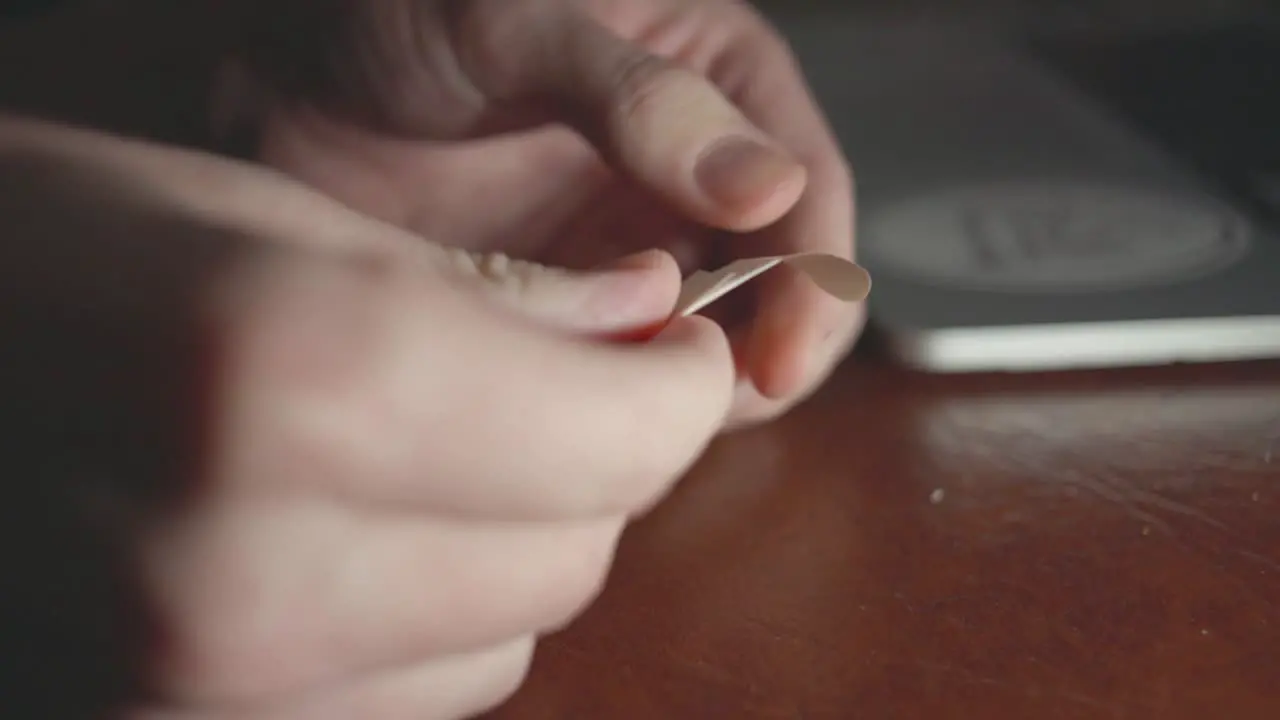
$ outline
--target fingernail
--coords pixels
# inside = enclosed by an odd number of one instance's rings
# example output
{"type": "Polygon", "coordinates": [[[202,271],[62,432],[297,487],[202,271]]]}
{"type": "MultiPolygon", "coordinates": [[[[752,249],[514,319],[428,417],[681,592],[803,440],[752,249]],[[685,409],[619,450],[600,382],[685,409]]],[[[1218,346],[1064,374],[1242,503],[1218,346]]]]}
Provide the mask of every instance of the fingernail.
{"type": "Polygon", "coordinates": [[[667,311],[665,299],[661,296],[659,284],[655,282],[653,266],[604,270],[593,280],[594,284],[589,300],[591,314],[610,325],[655,323],[667,311]]]}
{"type": "Polygon", "coordinates": [[[629,255],[604,263],[597,267],[598,272],[613,272],[644,271],[651,270],[661,265],[664,253],[660,250],[651,249],[629,255]]]}
{"type": "Polygon", "coordinates": [[[671,299],[664,296],[655,271],[662,269],[667,261],[668,253],[658,249],[650,249],[605,263],[596,270],[601,287],[598,295],[592,298],[596,301],[596,311],[613,324],[624,324],[628,327],[611,332],[606,339],[623,343],[642,343],[653,339],[665,326],[669,319],[671,299]]]}
{"type": "Polygon", "coordinates": [[[695,178],[699,186],[709,197],[723,208],[730,210],[749,210],[765,200],[795,175],[797,168],[796,162],[778,150],[746,137],[732,137],[718,141],[708,149],[695,165],[695,178]]]}

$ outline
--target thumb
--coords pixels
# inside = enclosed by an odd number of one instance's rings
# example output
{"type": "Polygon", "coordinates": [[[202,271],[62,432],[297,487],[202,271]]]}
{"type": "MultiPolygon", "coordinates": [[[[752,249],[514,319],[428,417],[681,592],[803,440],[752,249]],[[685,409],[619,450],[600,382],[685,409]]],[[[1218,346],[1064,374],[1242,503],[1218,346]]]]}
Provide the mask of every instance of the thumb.
{"type": "Polygon", "coordinates": [[[558,108],[557,115],[589,139],[617,169],[699,222],[725,230],[750,231],[775,222],[797,202],[806,182],[804,166],[750,121],[705,76],[656,56],[615,34],[569,3],[472,2],[453,26],[459,61],[468,77],[494,102],[518,105],[532,103],[558,108]]]}
{"type": "Polygon", "coordinates": [[[448,263],[465,279],[474,281],[474,287],[486,298],[522,316],[555,328],[578,333],[615,336],[664,322],[673,311],[680,289],[680,273],[674,257],[664,251],[652,250],[633,255],[593,271],[569,271],[511,259],[501,254],[478,255],[458,250],[447,250],[448,263]]]}

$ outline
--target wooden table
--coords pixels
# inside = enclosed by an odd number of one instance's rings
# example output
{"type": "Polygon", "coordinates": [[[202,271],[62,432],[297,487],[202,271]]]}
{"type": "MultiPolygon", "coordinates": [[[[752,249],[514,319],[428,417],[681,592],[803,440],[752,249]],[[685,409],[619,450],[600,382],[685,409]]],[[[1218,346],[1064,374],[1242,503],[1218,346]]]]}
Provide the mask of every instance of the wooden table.
{"type": "Polygon", "coordinates": [[[812,402],[776,424],[726,439],[715,446],[671,498],[625,537],[608,589],[581,620],[542,646],[526,688],[491,720],[591,719],[638,720],[920,718],[1259,718],[1280,718],[1280,362],[1036,376],[927,377],[863,356],[850,361],[812,402]]]}

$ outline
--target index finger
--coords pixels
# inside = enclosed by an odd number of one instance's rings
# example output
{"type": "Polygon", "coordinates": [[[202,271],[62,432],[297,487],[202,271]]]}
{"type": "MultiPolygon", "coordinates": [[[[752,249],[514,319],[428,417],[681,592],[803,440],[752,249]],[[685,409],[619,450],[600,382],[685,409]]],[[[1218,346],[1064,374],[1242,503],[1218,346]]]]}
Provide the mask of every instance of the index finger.
{"type": "Polygon", "coordinates": [[[727,341],[719,327],[701,318],[676,322],[651,344],[625,345],[556,333],[494,305],[482,295],[395,263],[376,268],[329,268],[317,276],[274,277],[262,283],[262,297],[238,313],[240,355],[231,359],[235,399],[228,424],[239,436],[235,475],[250,487],[288,475],[345,497],[348,501],[397,512],[423,511],[508,521],[553,521],[625,515],[642,510],[691,464],[720,428],[731,403],[734,369],[727,341]]]}

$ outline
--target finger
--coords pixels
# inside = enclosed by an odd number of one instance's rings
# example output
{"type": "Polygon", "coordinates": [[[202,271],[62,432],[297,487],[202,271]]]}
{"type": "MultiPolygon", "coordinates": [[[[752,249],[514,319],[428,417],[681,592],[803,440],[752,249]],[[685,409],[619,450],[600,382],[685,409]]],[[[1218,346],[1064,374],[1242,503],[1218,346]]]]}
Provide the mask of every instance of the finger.
{"type": "MultiPolygon", "coordinates": [[[[712,75],[728,94],[762,129],[791,150],[808,170],[808,186],[792,210],[777,223],[742,241],[735,251],[739,256],[821,252],[852,259],[854,254],[854,187],[851,173],[840,146],[826,124],[792,55],[781,40],[758,19],[725,54],[722,75],[712,75]]],[[[796,271],[781,269],[760,278],[755,290],[758,298],[757,311],[746,346],[746,360],[753,383],[765,399],[783,399],[803,392],[837,363],[858,333],[864,319],[864,306],[837,302],[796,271]]]]}
{"type": "Polygon", "coordinates": [[[131,720],[349,720],[353,718],[376,718],[380,720],[449,720],[477,715],[495,707],[515,693],[525,678],[532,660],[535,642],[532,637],[527,636],[497,646],[386,672],[333,689],[306,694],[300,698],[251,709],[168,711],[144,711],[131,716],[131,720]]]}
{"type": "Polygon", "coordinates": [[[596,335],[623,333],[638,328],[648,327],[666,320],[673,310],[680,291],[680,272],[673,257],[668,253],[654,250],[628,256],[594,271],[572,272],[510,259],[500,254],[477,255],[458,251],[451,253],[453,265],[463,273],[477,279],[484,287],[488,296],[504,308],[554,328],[596,335]]]}
{"type": "Polygon", "coordinates": [[[160,606],[171,621],[163,674],[172,698],[185,704],[271,703],[372,673],[499,644],[506,639],[559,627],[578,614],[602,587],[624,522],[613,519],[562,526],[478,524],[403,516],[357,517],[333,504],[297,501],[276,505],[242,498],[227,498],[210,511],[157,537],[148,561],[160,606]]]}
{"type": "Polygon", "coordinates": [[[675,259],[682,276],[704,267],[709,246],[707,229],[674,212],[662,199],[624,183],[608,183],[609,191],[600,192],[589,202],[582,204],[554,242],[539,251],[539,261],[576,269],[596,267],[646,248],[661,248],[675,259]]]}
{"type": "Polygon", "coordinates": [[[560,108],[563,118],[590,139],[616,167],[699,222],[726,230],[753,230],[779,219],[795,202],[805,186],[805,169],[787,151],[752,123],[702,75],[654,55],[614,34],[568,3],[515,3],[484,1],[467,3],[456,20],[454,43],[467,76],[494,102],[513,104],[541,102],[560,108]]]}
{"type": "Polygon", "coordinates": [[[422,272],[401,262],[262,263],[228,291],[219,322],[226,337],[223,459],[230,477],[273,485],[304,482],[359,503],[402,505],[509,519],[550,519],[622,515],[662,493],[711,440],[728,410],[734,369],[723,332],[707,321],[679,321],[654,343],[628,348],[553,332],[512,312],[496,312],[476,283],[422,272]]]}
{"type": "MultiPolygon", "coordinates": [[[[219,214],[217,206],[184,206],[188,194],[158,195],[163,174],[128,189],[83,169],[111,152],[75,147],[85,134],[66,133],[66,178],[48,180],[88,192],[51,194],[75,206],[75,213],[38,213],[32,204],[13,216],[34,224],[33,235],[53,242],[5,245],[5,290],[29,304],[49,303],[36,316],[86,324],[90,340],[120,325],[147,341],[120,341],[133,355],[165,341],[187,366],[192,351],[215,348],[213,383],[199,389],[216,429],[200,457],[215,457],[228,476],[273,484],[305,483],[371,502],[409,503],[481,514],[518,517],[611,516],[645,505],[689,465],[717,430],[728,409],[733,371],[723,332],[707,322],[677,322],[658,343],[624,349],[600,342],[574,339],[510,312],[497,312],[483,288],[387,249],[406,236],[396,229],[354,215],[338,235],[327,229],[329,203],[312,193],[287,220],[269,221],[271,204],[258,201],[219,214]],[[348,235],[356,240],[339,254],[307,252],[309,230],[340,245],[348,235]],[[264,228],[290,242],[270,245],[246,239],[264,228]],[[92,313],[83,313],[76,298],[92,298],[92,313]],[[278,471],[292,462],[303,470],[278,471]]],[[[44,178],[17,168],[8,200],[19,206],[25,193],[39,196],[44,178]]],[[[64,369],[74,352],[58,362],[31,361],[33,375],[43,378],[64,369]]],[[[243,166],[234,165],[268,190],[295,187],[279,177],[269,184],[243,166]]],[[[238,175],[209,159],[208,175],[229,181],[238,175]]],[[[93,393],[124,391],[134,385],[94,381],[93,393]]],[[[157,366],[159,350],[145,363],[119,362],[110,371],[157,366]]],[[[150,161],[174,156],[152,148],[135,148],[150,161]]],[[[99,164],[118,173],[129,152],[99,164]]],[[[80,387],[70,381],[49,381],[53,387],[80,387]]],[[[101,406],[137,407],[128,400],[101,406]]]]}
{"type": "Polygon", "coordinates": [[[651,253],[634,256],[602,272],[570,274],[527,263],[510,261],[503,255],[474,256],[428,244],[420,238],[320,197],[301,185],[258,170],[246,173],[246,166],[195,153],[156,150],[139,144],[103,143],[91,136],[69,135],[66,149],[83,151],[130,174],[133,179],[196,215],[216,216],[221,223],[235,225],[256,236],[311,249],[353,253],[375,252],[405,257],[405,261],[437,264],[483,278],[492,298],[532,318],[568,330],[592,333],[616,332],[662,320],[670,313],[679,290],[679,272],[664,254],[651,253]]]}
{"type": "MultiPolygon", "coordinates": [[[[762,394],[746,371],[737,384],[732,410],[726,421],[725,432],[732,432],[771,421],[785,414],[809,398],[819,387],[839,362],[846,356],[856,337],[856,332],[834,336],[815,352],[809,354],[810,366],[803,371],[803,380],[796,391],[779,397],[768,397],[762,394]]],[[[741,336],[750,339],[750,326],[744,326],[741,336]]]]}
{"type": "Polygon", "coordinates": [[[771,277],[763,277],[754,291],[758,296],[757,313],[753,319],[745,342],[744,365],[756,391],[763,399],[793,402],[814,389],[846,355],[865,320],[864,305],[843,303],[817,288],[807,276],[790,268],[784,268],[771,277]]]}
{"type": "Polygon", "coordinates": [[[419,658],[444,656],[490,645],[523,633],[540,633],[561,627],[578,616],[603,589],[625,521],[619,518],[557,526],[406,522],[370,532],[370,539],[353,545],[333,570],[335,585],[328,605],[333,614],[310,629],[320,651],[343,650],[346,662],[363,657],[371,667],[397,665],[419,658]],[[352,583],[354,577],[367,582],[352,583]]]}

